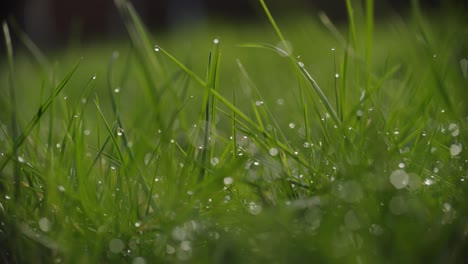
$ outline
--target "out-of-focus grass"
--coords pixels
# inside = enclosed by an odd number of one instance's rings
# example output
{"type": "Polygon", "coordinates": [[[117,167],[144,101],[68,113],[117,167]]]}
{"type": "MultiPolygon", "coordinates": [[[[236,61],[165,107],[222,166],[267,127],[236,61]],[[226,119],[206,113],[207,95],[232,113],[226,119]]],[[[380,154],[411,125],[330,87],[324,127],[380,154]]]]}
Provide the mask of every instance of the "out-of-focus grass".
{"type": "Polygon", "coordinates": [[[275,11],[269,22],[275,25],[211,26],[152,37],[147,35],[132,8],[123,1],[116,1],[130,35],[130,40],[76,47],[52,56],[44,56],[17,30],[26,47],[6,45],[13,51],[9,65],[2,64],[1,78],[0,183],[0,261],[7,263],[40,262],[72,263],[235,262],[413,263],[418,262],[457,263],[466,258],[467,230],[466,180],[468,176],[467,139],[467,46],[466,17],[452,11],[429,19],[417,9],[409,17],[373,20],[373,13],[348,1],[350,23],[336,27],[326,21],[304,16],[274,21],[275,11]]]}

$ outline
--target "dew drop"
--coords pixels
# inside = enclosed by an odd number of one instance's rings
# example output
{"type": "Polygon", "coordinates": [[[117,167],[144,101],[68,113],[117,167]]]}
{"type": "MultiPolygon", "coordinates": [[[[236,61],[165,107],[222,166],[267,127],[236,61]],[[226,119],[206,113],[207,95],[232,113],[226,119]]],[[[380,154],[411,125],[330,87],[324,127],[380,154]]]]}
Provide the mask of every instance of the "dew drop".
{"type": "Polygon", "coordinates": [[[25,162],[24,158],[20,156],[18,156],[18,162],[23,163],[25,162]]]}
{"type": "Polygon", "coordinates": [[[56,188],[61,192],[65,192],[66,190],[64,186],[60,185],[56,188]]]}
{"type": "Polygon", "coordinates": [[[433,184],[434,184],[434,180],[429,178],[426,178],[423,183],[424,185],[429,186],[433,184]]]}
{"type": "Polygon", "coordinates": [[[156,44],[154,48],[155,52],[159,52],[160,51],[160,47],[157,45],[156,44]]]}
{"type": "Polygon", "coordinates": [[[393,186],[397,189],[401,189],[404,188],[408,185],[409,181],[409,177],[407,173],[403,170],[396,170],[392,172],[390,176],[390,181],[393,186]]]}
{"type": "Polygon", "coordinates": [[[258,204],[257,204],[254,202],[250,202],[248,206],[248,208],[249,212],[253,215],[258,215],[260,214],[262,210],[262,206],[258,204]]]}
{"type": "Polygon", "coordinates": [[[294,129],[296,125],[294,124],[296,123],[289,123],[289,128],[294,129]]]}
{"type": "Polygon", "coordinates": [[[450,148],[450,152],[451,156],[457,156],[461,153],[462,149],[462,145],[460,144],[452,144],[450,148]]]}
{"type": "Polygon", "coordinates": [[[5,199],[7,200],[11,200],[11,196],[7,195],[5,195],[5,199]]]}
{"type": "Polygon", "coordinates": [[[146,264],[146,259],[142,257],[137,257],[132,260],[132,264],[146,264]]]}
{"type": "Polygon", "coordinates": [[[304,67],[304,63],[300,61],[298,63],[299,67],[303,68],[304,67]]]}
{"type": "Polygon", "coordinates": [[[125,247],[124,243],[120,239],[114,238],[109,243],[109,249],[112,253],[117,254],[121,252],[125,247]]]}
{"type": "Polygon", "coordinates": [[[85,129],[83,133],[85,134],[83,135],[89,136],[91,132],[89,129],[85,129]]]}
{"type": "Polygon", "coordinates": [[[284,105],[285,100],[282,98],[278,98],[276,102],[277,104],[277,105],[281,106],[284,105]]]}
{"type": "Polygon", "coordinates": [[[137,227],[140,227],[142,224],[142,222],[138,221],[136,223],[135,221],[135,225],[134,223],[135,227],[139,228],[137,227]]]}
{"type": "Polygon", "coordinates": [[[219,39],[217,38],[216,37],[213,41],[214,44],[219,44],[219,39]]]}
{"type": "Polygon", "coordinates": [[[118,136],[122,136],[124,131],[122,128],[118,128],[117,130],[117,134],[118,136]]]}
{"type": "Polygon", "coordinates": [[[166,253],[172,255],[170,254],[174,254],[176,250],[175,249],[175,248],[168,244],[167,246],[166,244],[166,253]]]}
{"type": "Polygon", "coordinates": [[[274,148],[270,148],[269,153],[271,156],[275,156],[278,155],[278,149],[274,148]]]}
{"type": "Polygon", "coordinates": [[[360,108],[358,111],[357,109],[356,115],[359,119],[360,118],[363,116],[363,112],[360,108]]]}
{"type": "Polygon", "coordinates": [[[118,94],[119,92],[120,94],[120,87],[118,87],[114,89],[114,92],[118,94]]]}
{"type": "Polygon", "coordinates": [[[219,164],[219,158],[215,157],[213,157],[210,162],[213,167],[214,167],[219,164]]]}
{"type": "Polygon", "coordinates": [[[450,124],[449,125],[448,130],[450,131],[452,136],[455,137],[457,137],[459,134],[459,128],[457,124],[453,123],[452,123],[450,124]]]}
{"type": "Polygon", "coordinates": [[[401,162],[402,163],[399,163],[398,167],[402,169],[405,168],[406,164],[405,166],[405,163],[401,162]]]}
{"type": "Polygon", "coordinates": [[[256,106],[260,106],[264,104],[264,102],[262,101],[256,101],[255,104],[256,106]]]}
{"type": "Polygon", "coordinates": [[[335,78],[338,79],[340,77],[338,73],[335,73],[335,78]]]}
{"type": "Polygon", "coordinates": [[[41,230],[41,231],[45,232],[49,232],[51,228],[51,222],[46,218],[44,217],[42,218],[38,221],[39,227],[41,230]]]}
{"type": "Polygon", "coordinates": [[[92,78],[94,80],[96,80],[96,75],[93,75],[92,78]]]}
{"type": "Polygon", "coordinates": [[[232,177],[225,177],[223,180],[224,184],[227,185],[231,185],[234,181],[232,177]]]}

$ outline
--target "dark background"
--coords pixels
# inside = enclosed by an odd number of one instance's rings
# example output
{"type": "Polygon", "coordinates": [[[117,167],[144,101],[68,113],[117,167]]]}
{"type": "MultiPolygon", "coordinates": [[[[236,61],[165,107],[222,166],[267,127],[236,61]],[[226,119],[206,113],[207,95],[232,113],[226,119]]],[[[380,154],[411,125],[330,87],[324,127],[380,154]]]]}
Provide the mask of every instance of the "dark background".
{"type": "MultiPolygon", "coordinates": [[[[112,0],[82,0],[78,1],[66,0],[1,0],[0,5],[0,15],[2,20],[13,17],[32,39],[41,46],[54,46],[64,44],[73,34],[77,34],[80,38],[97,37],[105,38],[123,34],[124,28],[112,0]]],[[[153,30],[166,31],[196,23],[214,19],[239,23],[259,19],[265,19],[258,0],[131,0],[133,4],[145,23],[153,30]]],[[[289,10],[299,10],[303,12],[309,12],[314,16],[318,10],[323,11],[336,22],[344,21],[346,17],[345,0],[270,0],[266,2],[277,16],[285,13],[289,10]]],[[[411,1],[407,0],[392,0],[384,1],[380,0],[375,3],[377,18],[390,13],[403,13],[409,8],[411,1]]],[[[449,3],[454,4],[456,0],[449,1],[439,0],[420,0],[421,4],[424,8],[436,10],[449,3]]],[[[466,6],[462,1],[458,1],[461,5],[466,6]]]]}

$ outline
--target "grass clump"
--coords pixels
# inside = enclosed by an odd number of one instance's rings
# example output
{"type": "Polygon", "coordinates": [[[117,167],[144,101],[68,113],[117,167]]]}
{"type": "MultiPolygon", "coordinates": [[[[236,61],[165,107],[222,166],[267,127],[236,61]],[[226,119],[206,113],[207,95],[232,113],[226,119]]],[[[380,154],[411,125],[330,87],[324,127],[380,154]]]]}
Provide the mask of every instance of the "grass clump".
{"type": "Polygon", "coordinates": [[[3,23],[8,63],[1,78],[8,88],[2,90],[0,181],[0,261],[6,263],[41,262],[72,263],[245,262],[404,263],[427,262],[458,263],[466,258],[468,222],[465,181],[468,177],[466,88],[467,78],[466,17],[453,15],[429,20],[416,8],[409,20],[395,18],[382,24],[374,24],[374,3],[370,0],[362,6],[347,0],[349,22],[345,28],[336,27],[324,14],[320,15],[322,25],[308,17],[276,22],[264,1],[259,0],[273,31],[261,35],[262,27],[214,28],[216,38],[203,31],[192,32],[190,53],[182,54],[187,36],[170,36],[154,42],[130,4],[123,0],[115,0],[131,39],[129,46],[73,51],[62,56],[60,64],[52,64],[20,30],[15,30],[31,56],[15,56],[8,25],[3,23]],[[80,59],[74,55],[81,52],[84,57],[80,59]]]}

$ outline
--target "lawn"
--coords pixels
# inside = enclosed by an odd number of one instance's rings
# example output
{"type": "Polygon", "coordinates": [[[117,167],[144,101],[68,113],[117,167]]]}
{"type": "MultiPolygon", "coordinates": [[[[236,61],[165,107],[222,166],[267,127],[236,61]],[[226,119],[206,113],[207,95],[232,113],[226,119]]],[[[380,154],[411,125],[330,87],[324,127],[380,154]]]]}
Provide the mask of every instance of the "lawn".
{"type": "Polygon", "coordinates": [[[238,25],[220,24],[161,34],[149,34],[132,7],[123,0],[115,0],[128,33],[128,39],[77,44],[49,54],[41,51],[20,29],[4,22],[3,29],[6,51],[0,64],[0,263],[158,263],[177,262],[200,263],[461,263],[468,258],[468,103],[468,18],[462,9],[447,8],[425,13],[415,5],[406,15],[375,19],[372,0],[368,0],[361,6],[355,1],[342,1],[349,11],[346,24],[334,24],[325,14],[282,17],[280,9],[269,10],[263,0],[257,3],[265,13],[263,23],[238,25]],[[20,41],[8,43],[12,34],[20,41]]]}

